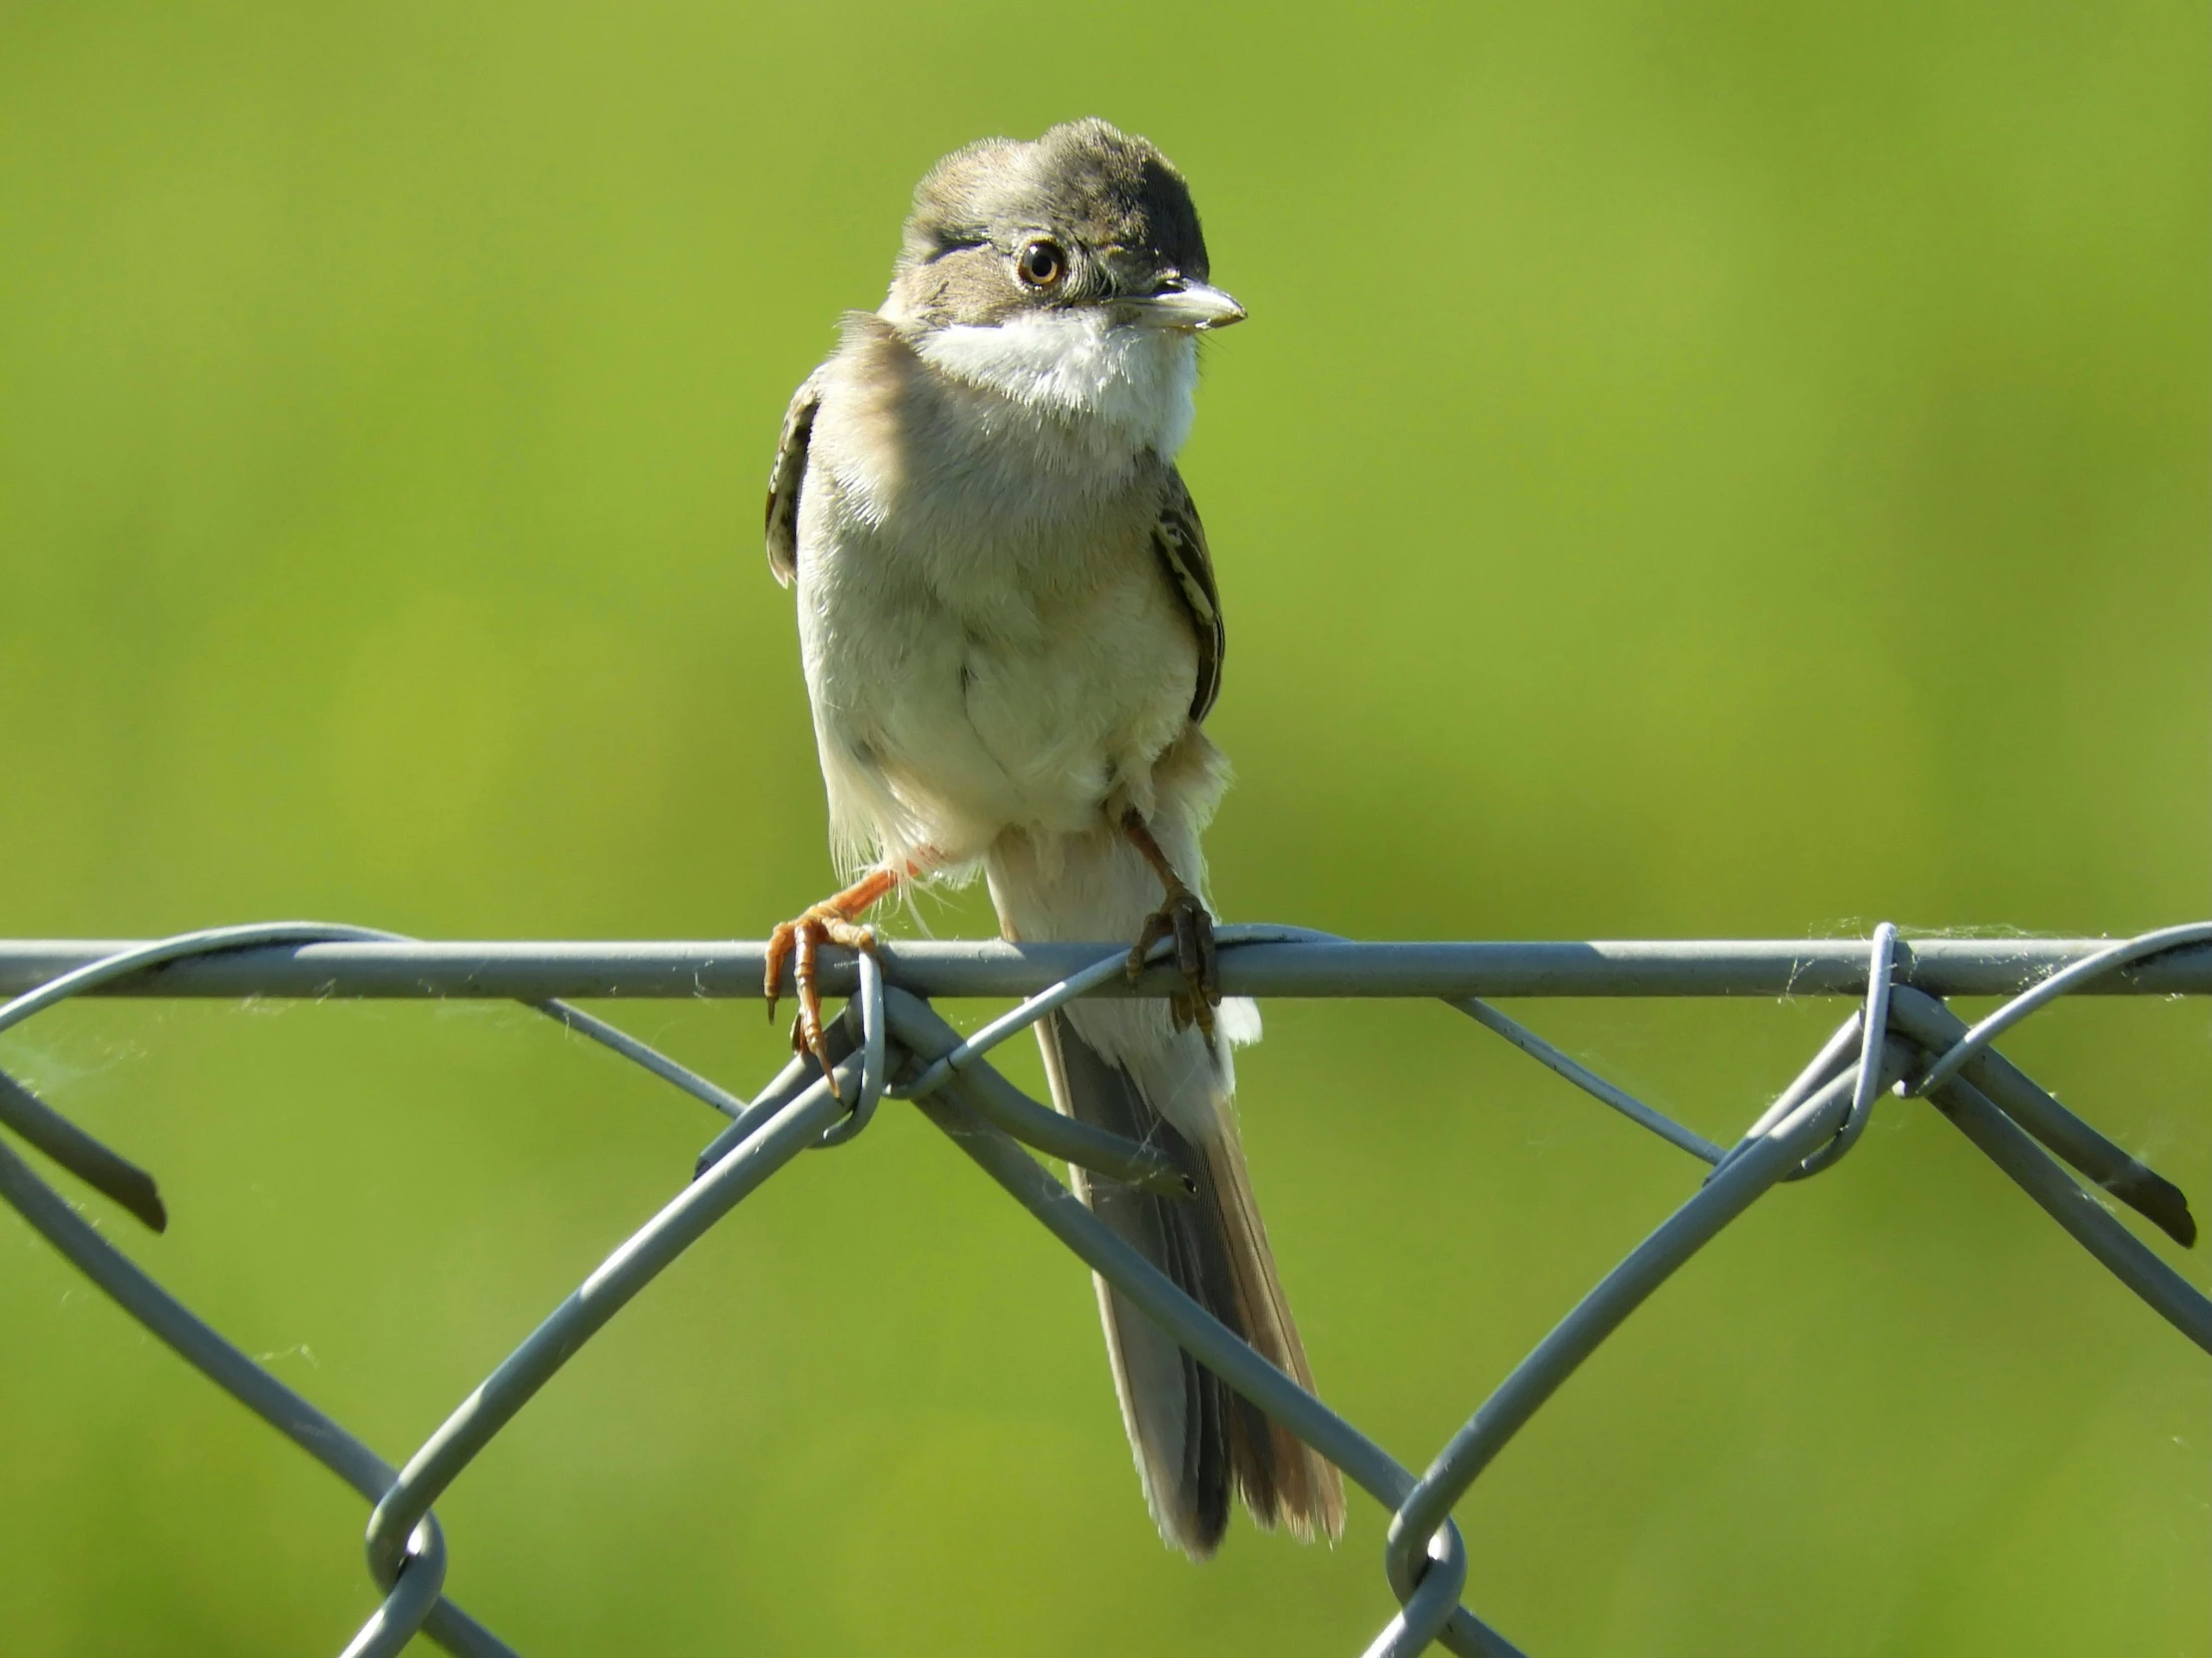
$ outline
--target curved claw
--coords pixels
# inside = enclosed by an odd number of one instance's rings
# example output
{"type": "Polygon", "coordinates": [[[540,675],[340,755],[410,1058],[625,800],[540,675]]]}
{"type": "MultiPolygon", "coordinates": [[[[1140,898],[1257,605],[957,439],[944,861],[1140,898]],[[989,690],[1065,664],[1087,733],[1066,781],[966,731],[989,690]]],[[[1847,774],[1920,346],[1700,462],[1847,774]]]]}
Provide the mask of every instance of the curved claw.
{"type": "Polygon", "coordinates": [[[773,927],[766,947],[763,989],[768,1023],[773,1024],[779,999],[783,964],[791,953],[796,931],[796,923],[782,922],[773,927]]]}
{"type": "Polygon", "coordinates": [[[771,1023],[778,1003],[783,964],[795,953],[793,980],[798,1009],[791,1032],[793,1051],[814,1056],[829,1080],[832,1093],[840,1098],[839,1085],[828,1053],[817,982],[818,951],[824,942],[873,953],[877,943],[876,929],[851,921],[837,898],[810,907],[794,920],[776,925],[768,940],[764,978],[764,994],[771,1023]]]}
{"type": "Polygon", "coordinates": [[[1222,1001],[1217,978],[1217,957],[1211,915],[1193,892],[1178,886],[1145,922],[1126,962],[1126,972],[1132,983],[1140,976],[1153,945],[1168,938],[1174,942],[1174,963],[1189,987],[1189,993],[1171,998],[1171,1014],[1176,1030],[1195,1024],[1210,1040],[1214,1032],[1213,1010],[1222,1001]]]}

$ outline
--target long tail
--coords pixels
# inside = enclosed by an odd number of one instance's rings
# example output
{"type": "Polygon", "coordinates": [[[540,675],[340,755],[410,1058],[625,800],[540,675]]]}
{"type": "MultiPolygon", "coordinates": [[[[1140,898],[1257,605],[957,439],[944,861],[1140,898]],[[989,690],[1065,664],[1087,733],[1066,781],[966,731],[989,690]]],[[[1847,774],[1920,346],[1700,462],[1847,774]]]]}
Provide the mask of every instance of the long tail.
{"type": "MultiPolygon", "coordinates": [[[[1064,1114],[1167,1151],[1195,1186],[1196,1197],[1180,1201],[1072,1169],[1076,1191],[1108,1227],[1284,1373],[1312,1392],[1313,1376],[1283,1293],[1233,1123],[1228,1057],[1194,1030],[1173,1031],[1162,1005],[1127,1002],[1066,1009],[1037,1026],[1055,1104],[1064,1114]]],[[[1284,1525],[1301,1538],[1339,1536],[1345,1515],[1341,1479],[1335,1468],[1249,1404],[1099,1278],[1097,1289],[1117,1395],[1148,1505],[1164,1539],[1196,1559],[1211,1555],[1225,1530],[1232,1487],[1261,1526],[1284,1525]]],[[[1133,924],[1096,933],[1101,883],[1134,893],[1140,923],[1149,870],[1111,838],[1063,847],[1049,876],[1021,854],[991,860],[992,890],[1010,937],[1127,937],[1133,924]]]]}

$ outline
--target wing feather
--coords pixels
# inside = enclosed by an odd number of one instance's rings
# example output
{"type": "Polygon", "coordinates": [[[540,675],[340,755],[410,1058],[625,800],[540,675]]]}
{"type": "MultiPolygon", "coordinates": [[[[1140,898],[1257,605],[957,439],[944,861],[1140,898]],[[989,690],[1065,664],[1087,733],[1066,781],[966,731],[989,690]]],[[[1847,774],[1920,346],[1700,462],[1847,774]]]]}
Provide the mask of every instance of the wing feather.
{"type": "Polygon", "coordinates": [[[1219,694],[1225,650],[1225,632],[1209,551],[1195,505],[1178,471],[1170,469],[1168,483],[1152,533],[1153,545],[1170,586],[1189,615],[1198,647],[1198,665],[1190,711],[1192,723],[1202,722],[1219,694]]]}
{"type": "Polygon", "coordinates": [[[769,565],[779,584],[789,586],[797,574],[797,518],[812,429],[819,407],[820,393],[817,376],[810,376],[798,389],[789,406],[780,432],[770,476],[765,516],[766,551],[769,565]]]}

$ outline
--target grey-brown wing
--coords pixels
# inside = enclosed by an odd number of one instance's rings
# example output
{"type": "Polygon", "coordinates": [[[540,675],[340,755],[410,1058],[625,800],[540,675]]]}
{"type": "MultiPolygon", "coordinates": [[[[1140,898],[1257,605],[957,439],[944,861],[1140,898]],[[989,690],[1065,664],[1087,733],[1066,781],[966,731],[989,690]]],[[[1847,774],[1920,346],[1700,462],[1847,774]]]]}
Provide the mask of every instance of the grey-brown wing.
{"type": "Polygon", "coordinates": [[[1189,614],[1198,647],[1198,665],[1190,712],[1193,722],[1202,721],[1218,696],[1225,650],[1225,634],[1216,585],[1202,526],[1191,497],[1178,471],[1170,469],[1169,481],[1152,534],[1153,546],[1169,583],[1189,614]]]}
{"type": "Polygon", "coordinates": [[[765,517],[766,552],[770,568],[780,584],[789,586],[797,574],[797,523],[800,493],[807,464],[811,432],[819,405],[819,386],[812,375],[796,391],[783,422],[770,475],[765,517]]]}

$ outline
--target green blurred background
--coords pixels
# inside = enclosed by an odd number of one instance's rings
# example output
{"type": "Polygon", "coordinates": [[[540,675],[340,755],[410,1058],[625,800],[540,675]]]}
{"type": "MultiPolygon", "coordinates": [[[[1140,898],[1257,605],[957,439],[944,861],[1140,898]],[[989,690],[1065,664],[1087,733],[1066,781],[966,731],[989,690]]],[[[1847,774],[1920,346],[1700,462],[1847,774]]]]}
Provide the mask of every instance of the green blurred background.
{"type": "MultiPolygon", "coordinates": [[[[1242,770],[1211,841],[1223,911],[1377,937],[1792,936],[1903,925],[2126,933],[2208,910],[2208,28],[2202,6],[2198,5],[1370,7],[8,5],[0,43],[0,934],[116,937],[298,914],[440,936],[757,937],[830,879],[791,616],[757,545],[759,491],[787,393],[883,285],[912,181],[957,143],[1097,112],[1158,140],[1194,181],[1220,279],[1254,317],[1212,348],[1188,473],[1207,519],[1233,631],[1215,732],[1242,770]]],[[[1239,1529],[1202,1571],[1160,1549],[1137,1498],[1083,1272],[909,1112],[893,1108],[860,1143],[804,1161],[737,1213],[583,1354],[444,1500],[456,1596],[528,1653],[1353,1653],[1386,1616],[1379,1514],[1363,1502],[1333,1554],[1239,1529]]],[[[1475,1605],[1540,1658],[1578,1654],[2207,1653],[2206,1366],[1937,1120],[1893,1105],[1845,1168],[1769,1198],[1604,1348],[1463,1503],[1475,1605]]],[[[116,1234],[194,1305],[397,1460],[685,1173],[708,1115],[524,1012],[491,1007],[103,1004],[68,1008],[0,1040],[0,1059],[162,1175],[171,1234],[116,1234]]],[[[1438,1007],[1279,1005],[1244,1069],[1246,1138],[1325,1394],[1417,1467],[1580,1292],[1693,1187],[1692,1167],[1438,1007]]],[[[10,1215],[0,1221],[0,1642],[11,1655],[334,1652],[368,1609],[358,1501],[149,1341],[10,1215]]],[[[1744,1124],[1840,1013],[1832,1004],[1518,1006],[1565,1045],[1715,1136],[1744,1124]]],[[[2015,1038],[2019,1059],[2212,1206],[2206,1005],[2065,1004],[2015,1038]]],[[[630,1025],[744,1089],[778,1058],[756,1005],[633,1006],[630,1025]]],[[[940,934],[989,931],[973,894],[922,908],[940,934]]]]}

